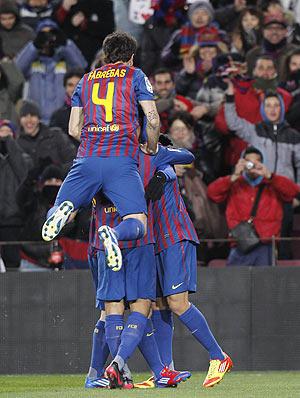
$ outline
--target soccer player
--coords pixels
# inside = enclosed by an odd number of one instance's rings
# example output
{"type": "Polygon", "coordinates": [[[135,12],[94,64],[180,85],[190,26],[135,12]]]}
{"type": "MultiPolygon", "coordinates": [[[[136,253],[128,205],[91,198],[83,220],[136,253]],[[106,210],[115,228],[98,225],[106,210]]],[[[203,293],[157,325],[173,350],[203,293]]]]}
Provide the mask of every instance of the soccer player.
{"type": "MultiPolygon", "coordinates": [[[[155,287],[156,273],[154,250],[154,237],[151,213],[151,206],[149,206],[149,212],[148,233],[142,240],[130,242],[118,242],[122,249],[125,267],[119,272],[115,273],[104,265],[103,256],[103,248],[97,234],[98,226],[103,223],[113,226],[118,222],[118,214],[116,208],[111,204],[104,204],[97,199],[96,206],[93,210],[93,221],[91,227],[91,246],[97,250],[97,260],[94,255],[89,257],[97,293],[96,295],[98,303],[105,301],[106,319],[105,329],[106,339],[114,359],[106,371],[112,387],[128,388],[132,384],[124,372],[124,365],[138,344],[154,375],[156,387],[164,387],[177,384],[190,376],[190,372],[179,372],[170,370],[162,362],[156,344],[151,320],[147,318],[150,308],[151,301],[155,300],[156,291],[155,287]],[[125,326],[123,321],[124,305],[124,300],[128,300],[132,311],[125,326]]],[[[160,190],[166,179],[176,178],[174,171],[167,163],[190,163],[193,159],[193,155],[186,150],[176,150],[159,147],[157,154],[152,156],[140,152],[139,168],[144,184],[148,186],[148,193],[152,191],[156,194],[154,186],[160,190]]],[[[90,370],[86,382],[86,387],[94,387],[105,386],[106,381],[103,377],[103,366],[105,361],[98,336],[94,336],[93,352],[90,370]]],[[[97,335],[102,321],[96,323],[97,335]]]]}
{"type": "MultiPolygon", "coordinates": [[[[166,297],[169,308],[190,331],[199,343],[210,353],[210,366],[206,377],[203,383],[203,387],[211,387],[220,382],[224,376],[232,367],[232,360],[227,354],[223,352],[212,333],[203,314],[189,301],[188,294],[196,291],[197,270],[196,245],[199,240],[180,193],[177,180],[165,185],[164,194],[161,199],[153,204],[154,229],[156,244],[156,255],[158,275],[163,297],[166,297]]],[[[155,336],[159,347],[162,351],[162,356],[166,356],[171,362],[172,354],[163,351],[171,350],[172,329],[172,320],[164,307],[165,315],[160,314],[157,310],[152,312],[153,323],[156,331],[155,336]],[[166,328],[170,333],[165,333],[166,328]]]]}
{"type": "Polygon", "coordinates": [[[156,150],[159,132],[159,118],[154,100],[152,87],[148,79],[140,69],[133,67],[133,59],[136,48],[136,40],[126,33],[114,32],[106,37],[103,43],[103,49],[107,64],[84,75],[78,84],[72,97],[72,106],[69,124],[69,134],[80,140],[77,157],[58,194],[54,208],[50,210],[49,217],[43,226],[42,233],[43,239],[47,241],[52,240],[60,231],[69,219],[70,215],[80,207],[89,204],[96,193],[100,190],[110,199],[117,208],[122,220],[113,232],[109,226],[100,226],[100,235],[105,247],[107,265],[115,271],[119,271],[122,265],[121,253],[117,243],[118,240],[133,240],[142,238],[145,234],[147,223],[147,208],[144,196],[144,190],[138,171],[137,161],[139,148],[137,134],[139,128],[138,109],[139,103],[145,115],[147,139],[146,151],[151,154],[156,150]]]}

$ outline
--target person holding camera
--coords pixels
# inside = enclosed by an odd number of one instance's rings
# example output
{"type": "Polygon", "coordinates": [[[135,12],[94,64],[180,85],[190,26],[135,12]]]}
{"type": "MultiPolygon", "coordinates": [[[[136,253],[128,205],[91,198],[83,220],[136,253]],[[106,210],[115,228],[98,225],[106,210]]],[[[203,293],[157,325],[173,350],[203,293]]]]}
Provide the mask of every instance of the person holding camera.
{"type": "Polygon", "coordinates": [[[64,76],[69,68],[81,68],[85,69],[87,66],[87,62],[78,48],[72,40],[67,39],[56,23],[50,19],[46,19],[39,22],[37,26],[37,33],[36,38],[28,43],[16,57],[16,65],[23,73],[28,82],[28,93],[27,98],[39,104],[41,111],[41,119],[43,123],[48,124],[52,113],[64,104],[65,95],[65,91],[63,83],[64,76]]]}
{"type": "Polygon", "coordinates": [[[251,146],[246,149],[236,165],[233,174],[219,178],[209,185],[207,193],[209,198],[217,203],[226,202],[226,219],[231,236],[235,237],[226,265],[263,266],[272,265],[272,251],[271,238],[280,236],[281,227],[283,216],[283,204],[292,202],[295,197],[299,195],[299,186],[288,178],[271,172],[264,162],[263,154],[255,147],[251,146]]]}

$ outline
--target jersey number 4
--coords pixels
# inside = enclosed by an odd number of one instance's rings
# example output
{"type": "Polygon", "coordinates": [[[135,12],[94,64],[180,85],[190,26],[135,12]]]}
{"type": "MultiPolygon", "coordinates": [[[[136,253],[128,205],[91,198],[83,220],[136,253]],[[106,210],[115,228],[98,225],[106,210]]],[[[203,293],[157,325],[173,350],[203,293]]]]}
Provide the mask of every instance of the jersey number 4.
{"type": "Polygon", "coordinates": [[[108,122],[112,122],[113,118],[112,110],[113,108],[113,103],[114,89],[115,83],[113,82],[108,82],[107,94],[105,98],[99,98],[99,88],[100,84],[96,82],[93,86],[92,91],[92,102],[96,105],[100,105],[104,107],[105,111],[105,122],[110,123],[108,122]]]}

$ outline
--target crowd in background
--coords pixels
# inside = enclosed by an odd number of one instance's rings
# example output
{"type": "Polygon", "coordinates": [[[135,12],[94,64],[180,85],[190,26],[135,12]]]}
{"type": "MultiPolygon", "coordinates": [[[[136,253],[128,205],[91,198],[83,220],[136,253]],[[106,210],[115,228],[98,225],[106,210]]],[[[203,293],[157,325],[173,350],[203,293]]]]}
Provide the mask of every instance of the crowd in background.
{"type": "MultiPolygon", "coordinates": [[[[106,35],[116,30],[128,31],[136,38],[139,47],[134,61],[151,79],[161,120],[161,132],[168,135],[175,145],[187,148],[195,155],[195,164],[175,167],[184,201],[201,238],[226,238],[232,221],[227,194],[221,189],[226,175],[234,175],[249,143],[258,148],[262,155],[257,162],[267,164],[268,169],[262,177],[268,180],[278,174],[300,184],[300,21],[300,1],[278,0],[223,0],[219,1],[175,0],[0,0],[0,241],[37,241],[19,246],[2,245],[1,256],[7,268],[19,268],[21,257],[24,268],[36,265],[47,269],[62,264],[56,246],[41,242],[40,229],[76,153],[78,143],[68,135],[68,121],[70,113],[72,92],[84,73],[103,64],[101,45],[106,35]],[[269,116],[266,107],[279,106],[280,118],[272,121],[272,109],[269,116]],[[233,86],[234,97],[228,94],[229,81],[233,86]],[[236,114],[230,114],[232,101],[236,114]]],[[[264,223],[270,226],[262,240],[275,236],[292,236],[293,215],[299,204],[297,195],[279,194],[274,184],[274,194],[282,211],[271,211],[264,214],[264,223]]],[[[64,231],[59,246],[67,248],[69,240],[87,240],[90,209],[85,209],[64,231]]],[[[220,243],[201,243],[199,251],[199,262],[206,265],[212,257],[228,256],[228,245],[220,243]]],[[[292,258],[291,246],[287,243],[279,247],[279,257],[286,259],[292,258]]],[[[76,260],[81,261],[80,249],[72,245],[76,260]]],[[[253,201],[253,191],[245,194],[245,201],[253,201]]],[[[243,215],[240,207],[235,221],[242,221],[243,215]]],[[[239,168],[239,176],[243,175],[243,169],[239,168]]],[[[276,203],[270,199],[270,208],[276,203]]],[[[249,186],[255,186],[249,178],[249,186]]]]}

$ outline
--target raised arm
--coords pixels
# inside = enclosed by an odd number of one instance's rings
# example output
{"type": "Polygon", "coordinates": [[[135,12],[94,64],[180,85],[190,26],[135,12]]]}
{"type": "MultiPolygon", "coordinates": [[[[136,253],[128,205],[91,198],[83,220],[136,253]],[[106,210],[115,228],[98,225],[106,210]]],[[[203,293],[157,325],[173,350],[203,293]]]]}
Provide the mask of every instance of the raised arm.
{"type": "Polygon", "coordinates": [[[139,102],[146,117],[146,124],[147,144],[148,142],[147,148],[149,153],[152,154],[156,153],[157,149],[158,140],[160,131],[160,120],[159,115],[157,111],[156,105],[154,100],[144,100],[139,102]]]}
{"type": "Polygon", "coordinates": [[[250,143],[251,143],[256,134],[255,125],[238,116],[236,111],[236,107],[234,99],[234,94],[232,82],[228,83],[228,88],[226,92],[225,115],[226,122],[230,130],[232,130],[241,138],[250,143]]]}

